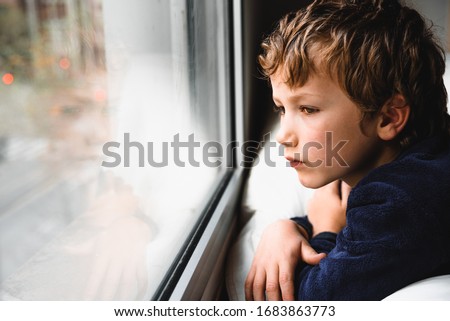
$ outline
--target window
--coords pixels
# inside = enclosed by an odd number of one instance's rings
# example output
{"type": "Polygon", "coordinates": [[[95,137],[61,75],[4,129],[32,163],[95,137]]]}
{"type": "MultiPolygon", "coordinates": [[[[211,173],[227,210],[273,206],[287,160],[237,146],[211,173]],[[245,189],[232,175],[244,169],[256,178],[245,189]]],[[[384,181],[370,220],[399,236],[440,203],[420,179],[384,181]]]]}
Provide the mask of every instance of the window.
{"type": "Polygon", "coordinates": [[[0,291],[2,299],[39,300],[80,300],[84,299],[129,300],[149,299],[155,296],[186,250],[208,207],[230,178],[231,166],[228,148],[234,141],[231,80],[229,2],[220,0],[127,0],[0,0],[0,143],[0,176],[3,183],[0,189],[0,291]]]}

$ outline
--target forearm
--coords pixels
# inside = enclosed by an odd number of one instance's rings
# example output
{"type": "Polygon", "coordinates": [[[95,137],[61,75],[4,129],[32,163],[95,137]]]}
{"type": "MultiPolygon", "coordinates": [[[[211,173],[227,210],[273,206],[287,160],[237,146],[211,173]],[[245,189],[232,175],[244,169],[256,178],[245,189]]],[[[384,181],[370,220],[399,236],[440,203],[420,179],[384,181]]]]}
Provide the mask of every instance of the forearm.
{"type": "Polygon", "coordinates": [[[342,231],[343,227],[339,222],[334,222],[336,221],[328,220],[330,221],[319,222],[321,223],[317,222],[313,225],[312,232],[312,236],[313,238],[323,233],[328,233],[337,234],[342,231]]]}
{"type": "Polygon", "coordinates": [[[416,255],[424,257],[423,253],[419,254],[413,251],[405,251],[397,249],[395,245],[388,243],[371,244],[363,241],[346,240],[341,232],[337,237],[329,233],[322,233],[310,240],[310,244],[317,251],[324,252],[328,255],[317,265],[303,265],[297,269],[295,286],[296,290],[296,299],[309,301],[320,300],[380,300],[410,283],[415,279],[419,279],[420,269],[416,270],[405,271],[405,266],[418,266],[416,255]]]}
{"type": "MultiPolygon", "coordinates": [[[[307,287],[305,290],[305,285],[302,281],[306,280],[306,279],[310,280],[315,278],[314,271],[311,273],[312,268],[316,265],[310,265],[302,261],[301,260],[296,268],[296,277],[295,281],[296,293],[296,299],[301,299],[304,297],[300,294],[304,291],[311,292],[307,287]]],[[[336,245],[336,234],[328,232],[324,232],[310,239],[310,244],[313,249],[319,253],[324,253],[328,255],[336,245]]],[[[300,223],[305,223],[305,220],[300,220],[300,223]]]]}
{"type": "Polygon", "coordinates": [[[337,234],[341,231],[343,227],[341,223],[332,221],[328,222],[317,223],[313,226],[310,222],[307,215],[300,217],[294,217],[290,220],[295,221],[301,230],[304,237],[308,240],[310,240],[322,233],[326,233],[337,234]]]}

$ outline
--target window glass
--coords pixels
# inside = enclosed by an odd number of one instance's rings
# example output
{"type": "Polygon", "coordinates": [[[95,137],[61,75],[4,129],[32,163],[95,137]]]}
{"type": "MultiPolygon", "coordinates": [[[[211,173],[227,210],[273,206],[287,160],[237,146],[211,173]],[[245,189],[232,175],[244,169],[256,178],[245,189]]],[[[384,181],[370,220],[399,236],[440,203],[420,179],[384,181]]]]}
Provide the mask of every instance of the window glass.
{"type": "Polygon", "coordinates": [[[126,0],[0,0],[0,188],[0,294],[2,299],[37,300],[78,300],[82,299],[131,300],[151,298],[197,222],[202,211],[227,170],[226,147],[231,140],[229,100],[227,2],[219,0],[126,0]]]}
{"type": "MultiPolygon", "coordinates": [[[[450,70],[449,72],[450,60],[449,54],[450,48],[450,37],[449,30],[450,6],[448,0],[434,0],[430,1],[422,0],[410,0],[407,2],[416,9],[427,19],[432,23],[434,32],[443,48],[446,52],[446,71],[444,75],[444,83],[449,93],[450,90],[450,70]]],[[[450,105],[448,105],[448,110],[450,113],[450,105]]]]}

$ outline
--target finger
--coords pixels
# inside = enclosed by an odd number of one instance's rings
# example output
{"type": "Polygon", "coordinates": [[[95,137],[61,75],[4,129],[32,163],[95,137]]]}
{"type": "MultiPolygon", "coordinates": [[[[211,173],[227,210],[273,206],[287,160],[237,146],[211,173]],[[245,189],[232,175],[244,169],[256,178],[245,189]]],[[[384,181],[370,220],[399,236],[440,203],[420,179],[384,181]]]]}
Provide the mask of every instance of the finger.
{"type": "Polygon", "coordinates": [[[114,300],[139,300],[138,295],[140,285],[140,281],[137,275],[137,264],[138,260],[133,254],[126,261],[124,260],[123,264],[124,264],[116,294],[114,300]]]}
{"type": "Polygon", "coordinates": [[[339,180],[335,180],[327,185],[326,186],[327,191],[335,195],[340,195],[340,182],[339,180]]]}
{"type": "Polygon", "coordinates": [[[295,265],[284,264],[280,266],[279,280],[282,299],[284,301],[292,301],[295,299],[294,296],[294,277],[295,265]]]}
{"type": "Polygon", "coordinates": [[[274,267],[270,271],[266,271],[267,278],[266,282],[265,291],[267,300],[272,301],[277,301],[281,300],[280,286],[279,281],[279,272],[278,267],[274,267]]]}
{"type": "Polygon", "coordinates": [[[84,291],[82,296],[83,300],[97,300],[99,299],[98,295],[103,281],[104,274],[109,264],[109,260],[104,256],[99,253],[99,248],[94,254],[94,258],[90,273],[89,273],[84,291]]]}
{"type": "Polygon", "coordinates": [[[255,275],[255,277],[253,283],[253,299],[256,301],[264,301],[265,299],[266,279],[266,271],[264,270],[259,270],[255,275]]]}
{"type": "Polygon", "coordinates": [[[341,186],[341,195],[342,203],[346,208],[347,204],[348,197],[351,191],[351,186],[346,183],[342,181],[341,186]]]}
{"type": "Polygon", "coordinates": [[[123,268],[117,293],[115,299],[118,300],[144,300],[144,294],[147,288],[147,279],[146,266],[145,249],[140,246],[135,247],[137,248],[130,250],[126,260],[122,260],[123,268]]]}
{"type": "MultiPolygon", "coordinates": [[[[123,265],[124,259],[122,254],[118,257],[112,256],[113,258],[108,265],[104,275],[103,282],[100,289],[99,300],[115,300],[117,299],[116,295],[119,289],[121,276],[123,272],[123,265]]],[[[124,253],[122,249],[118,251],[124,253]]]]}
{"type": "Polygon", "coordinates": [[[147,293],[148,283],[149,285],[148,278],[148,273],[147,260],[145,256],[142,256],[138,262],[137,265],[137,279],[139,283],[138,293],[137,296],[137,300],[145,300],[145,294],[147,293]]]}
{"type": "Polygon", "coordinates": [[[304,262],[310,265],[316,265],[327,255],[324,253],[317,253],[310,245],[306,243],[302,243],[301,250],[301,257],[304,262]]]}
{"type": "Polygon", "coordinates": [[[244,287],[245,291],[245,300],[250,301],[254,300],[253,295],[253,284],[256,272],[256,268],[252,267],[249,272],[245,281],[244,287]]]}

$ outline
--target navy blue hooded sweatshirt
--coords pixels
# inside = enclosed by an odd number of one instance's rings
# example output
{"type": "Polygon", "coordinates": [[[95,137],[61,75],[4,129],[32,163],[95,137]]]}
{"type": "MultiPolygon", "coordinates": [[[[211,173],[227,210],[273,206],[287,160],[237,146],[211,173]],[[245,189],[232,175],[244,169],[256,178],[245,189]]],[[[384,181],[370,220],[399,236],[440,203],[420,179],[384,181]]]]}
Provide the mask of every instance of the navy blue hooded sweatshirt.
{"type": "MultiPolygon", "coordinates": [[[[312,266],[301,263],[297,269],[296,282],[297,300],[380,300],[411,283],[430,277],[450,273],[450,147],[448,137],[434,137],[420,142],[407,149],[394,161],[374,169],[353,188],[349,196],[347,207],[347,226],[338,234],[327,232],[321,233],[310,239],[311,246],[319,253],[327,253],[327,257],[321,260],[320,264],[312,266]]],[[[312,227],[306,217],[297,217],[292,219],[305,228],[311,237],[312,227]]]]}

